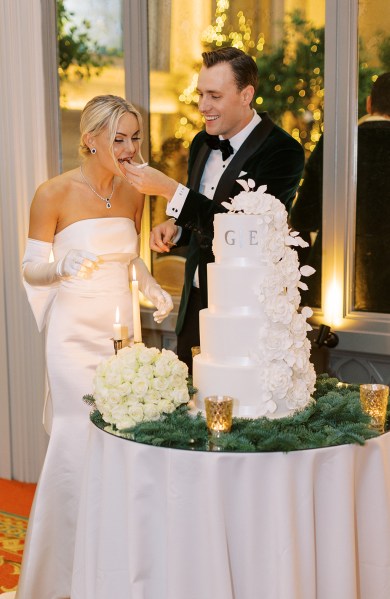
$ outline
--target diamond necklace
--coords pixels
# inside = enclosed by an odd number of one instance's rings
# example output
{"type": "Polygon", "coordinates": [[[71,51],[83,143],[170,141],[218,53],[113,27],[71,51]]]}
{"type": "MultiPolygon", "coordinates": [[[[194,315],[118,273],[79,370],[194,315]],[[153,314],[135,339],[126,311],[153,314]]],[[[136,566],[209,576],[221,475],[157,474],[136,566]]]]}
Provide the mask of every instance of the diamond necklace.
{"type": "Polygon", "coordinates": [[[83,171],[82,172],[82,167],[80,164],[80,171],[82,178],[87,185],[96,196],[97,196],[106,203],[106,208],[109,209],[111,208],[111,201],[114,191],[114,180],[113,178],[112,189],[110,196],[106,198],[100,195],[90,184],[85,177],[83,171]]]}

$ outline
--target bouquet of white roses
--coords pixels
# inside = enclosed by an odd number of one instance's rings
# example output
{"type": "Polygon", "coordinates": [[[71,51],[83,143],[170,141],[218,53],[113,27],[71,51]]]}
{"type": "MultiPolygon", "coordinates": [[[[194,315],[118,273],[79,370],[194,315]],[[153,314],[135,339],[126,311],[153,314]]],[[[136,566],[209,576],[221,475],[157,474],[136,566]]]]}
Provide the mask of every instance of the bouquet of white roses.
{"type": "Polygon", "coordinates": [[[140,343],[120,350],[117,354],[99,364],[95,373],[93,394],[96,406],[102,415],[105,422],[115,425],[118,430],[127,429],[143,421],[158,420],[162,414],[171,413],[180,405],[189,401],[189,395],[187,383],[188,367],[178,359],[175,353],[169,350],[153,348],[147,348],[144,344],[140,343]]]}

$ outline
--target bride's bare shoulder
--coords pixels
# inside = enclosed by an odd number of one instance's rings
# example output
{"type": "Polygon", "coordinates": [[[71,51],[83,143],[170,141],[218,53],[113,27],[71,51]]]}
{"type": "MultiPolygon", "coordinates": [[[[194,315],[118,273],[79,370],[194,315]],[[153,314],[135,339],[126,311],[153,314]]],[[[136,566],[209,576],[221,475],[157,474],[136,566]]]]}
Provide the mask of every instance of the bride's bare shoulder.
{"type": "Polygon", "coordinates": [[[54,203],[61,202],[67,198],[73,192],[74,188],[78,181],[77,177],[78,169],[74,169],[58,175],[42,183],[36,190],[33,202],[47,202],[54,203]]]}

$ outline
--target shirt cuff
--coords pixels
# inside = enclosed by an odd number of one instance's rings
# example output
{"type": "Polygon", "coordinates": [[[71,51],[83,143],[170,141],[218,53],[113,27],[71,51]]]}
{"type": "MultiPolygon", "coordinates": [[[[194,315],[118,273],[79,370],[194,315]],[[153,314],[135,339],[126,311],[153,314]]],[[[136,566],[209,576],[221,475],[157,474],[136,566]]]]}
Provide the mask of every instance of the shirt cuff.
{"type": "Polygon", "coordinates": [[[171,217],[178,218],[180,214],[190,189],[186,187],[181,184],[179,184],[172,198],[168,203],[166,210],[166,214],[171,217]]]}
{"type": "Polygon", "coordinates": [[[177,233],[176,234],[171,240],[172,244],[176,245],[180,238],[182,233],[182,227],[178,225],[176,225],[177,229],[177,233]]]}

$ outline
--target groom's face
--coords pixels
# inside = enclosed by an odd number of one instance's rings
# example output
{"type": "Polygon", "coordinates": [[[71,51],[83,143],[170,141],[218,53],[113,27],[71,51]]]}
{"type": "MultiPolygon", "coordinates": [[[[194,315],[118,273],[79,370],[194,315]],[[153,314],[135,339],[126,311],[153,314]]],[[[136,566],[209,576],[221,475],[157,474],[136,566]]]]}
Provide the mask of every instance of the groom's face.
{"type": "Polygon", "coordinates": [[[209,68],[202,67],[199,74],[197,89],[199,96],[199,109],[205,120],[206,132],[212,135],[219,135],[225,138],[231,138],[246,126],[252,117],[252,111],[250,105],[254,92],[253,86],[248,86],[241,90],[238,89],[231,66],[226,62],[221,62],[209,68]]]}

